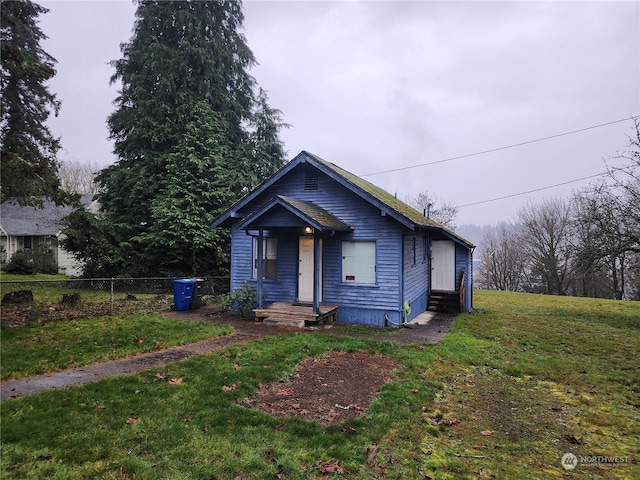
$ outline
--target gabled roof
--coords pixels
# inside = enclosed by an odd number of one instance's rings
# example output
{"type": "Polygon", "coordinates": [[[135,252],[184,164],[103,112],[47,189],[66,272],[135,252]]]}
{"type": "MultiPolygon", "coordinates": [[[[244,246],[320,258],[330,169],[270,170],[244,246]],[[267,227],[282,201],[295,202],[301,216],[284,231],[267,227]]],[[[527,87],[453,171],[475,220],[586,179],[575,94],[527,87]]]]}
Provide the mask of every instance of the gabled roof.
{"type": "Polygon", "coordinates": [[[435,229],[441,231],[446,235],[472,248],[472,243],[459,236],[439,223],[425,217],[424,215],[381,188],[341,168],[334,164],[306,151],[303,151],[262,184],[244,197],[213,221],[212,228],[220,226],[230,226],[233,219],[242,218],[240,211],[258,196],[299,165],[305,163],[313,166],[381,210],[385,214],[390,216],[411,230],[428,229],[435,229]]]}
{"type": "Polygon", "coordinates": [[[324,209],[311,202],[290,197],[278,195],[264,207],[246,217],[238,226],[239,229],[249,229],[253,223],[258,221],[263,217],[276,208],[280,207],[302,220],[306,224],[320,231],[330,230],[337,231],[343,231],[350,230],[352,227],[324,209]]]}
{"type": "MultiPolygon", "coordinates": [[[[427,218],[415,209],[411,207],[393,195],[381,188],[341,168],[336,165],[308,152],[304,152],[313,158],[327,169],[340,177],[350,184],[352,190],[360,190],[363,195],[380,203],[379,207],[384,210],[387,209],[387,213],[396,213],[408,221],[401,221],[411,227],[410,223],[420,226],[427,227],[443,227],[439,223],[427,218]]],[[[326,170],[325,173],[330,173],[326,170]]]]}
{"type": "MultiPolygon", "coordinates": [[[[31,206],[23,206],[13,199],[10,199],[0,204],[0,227],[6,235],[19,236],[56,235],[64,228],[62,220],[73,211],[75,207],[68,205],[57,205],[49,199],[43,199],[43,203],[42,208],[31,206]]],[[[92,196],[83,196],[80,202],[84,205],[91,202],[92,196]]]]}

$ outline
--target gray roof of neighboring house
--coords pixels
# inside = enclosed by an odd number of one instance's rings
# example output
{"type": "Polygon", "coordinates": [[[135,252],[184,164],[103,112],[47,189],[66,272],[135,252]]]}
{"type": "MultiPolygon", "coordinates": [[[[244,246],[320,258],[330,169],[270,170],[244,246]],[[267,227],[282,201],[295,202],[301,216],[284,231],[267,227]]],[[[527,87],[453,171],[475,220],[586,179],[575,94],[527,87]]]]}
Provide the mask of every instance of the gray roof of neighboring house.
{"type": "MultiPolygon", "coordinates": [[[[56,205],[52,200],[44,199],[42,208],[30,206],[22,206],[14,200],[10,199],[0,204],[0,227],[7,235],[16,236],[56,235],[61,231],[64,226],[62,222],[63,218],[71,213],[75,207],[68,205],[56,205]]],[[[93,195],[86,195],[81,198],[81,204],[87,206],[93,201],[93,195]]]]}

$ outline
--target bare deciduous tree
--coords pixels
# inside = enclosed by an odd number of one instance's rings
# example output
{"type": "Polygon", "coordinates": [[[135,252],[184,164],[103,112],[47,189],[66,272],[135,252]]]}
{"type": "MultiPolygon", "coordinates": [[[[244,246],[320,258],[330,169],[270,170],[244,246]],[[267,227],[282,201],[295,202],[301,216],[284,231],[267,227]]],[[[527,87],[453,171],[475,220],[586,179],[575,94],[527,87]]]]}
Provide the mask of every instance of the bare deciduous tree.
{"type": "Polygon", "coordinates": [[[488,288],[506,291],[516,291],[520,290],[524,273],[525,259],[524,251],[521,246],[518,232],[514,226],[503,223],[499,225],[486,234],[482,242],[480,253],[482,260],[481,272],[485,277],[488,288]]]}
{"type": "Polygon", "coordinates": [[[439,202],[436,197],[425,191],[412,195],[407,195],[404,202],[419,211],[423,212],[426,217],[430,218],[453,231],[456,227],[456,219],[459,208],[447,202],[439,202]]]}
{"type": "Polygon", "coordinates": [[[624,220],[623,228],[618,232],[621,237],[621,248],[628,252],[640,253],[640,117],[635,117],[634,122],[634,134],[628,138],[627,150],[618,154],[613,158],[623,163],[620,167],[608,167],[608,181],[605,185],[612,196],[609,200],[616,203],[622,220],[624,220]]]}
{"type": "Polygon", "coordinates": [[[636,271],[639,265],[640,249],[640,120],[636,118],[634,125],[635,135],[629,138],[627,151],[618,154],[612,159],[623,162],[621,166],[609,166],[607,175],[603,180],[588,187],[574,195],[574,205],[573,220],[576,239],[575,264],[575,277],[580,277],[581,284],[575,293],[583,295],[621,299],[640,294],[633,285],[640,272],[636,271]],[[631,279],[631,284],[626,285],[627,279],[631,279]]]}
{"type": "Polygon", "coordinates": [[[96,161],[81,161],[74,159],[61,161],[58,172],[62,190],[70,194],[77,194],[81,195],[90,194],[97,194],[99,191],[99,187],[94,181],[95,175],[104,167],[99,165],[96,161]]]}
{"type": "Polygon", "coordinates": [[[599,203],[593,193],[585,189],[574,194],[572,201],[572,219],[574,243],[571,293],[575,295],[594,297],[610,297],[609,279],[606,273],[607,268],[604,259],[607,255],[608,248],[595,220],[600,215],[599,208],[599,203]]]}
{"type": "Polygon", "coordinates": [[[531,288],[535,291],[539,290],[541,293],[563,295],[567,293],[569,271],[572,250],[571,246],[570,209],[565,201],[561,199],[547,199],[538,204],[528,204],[518,212],[518,220],[519,228],[528,263],[527,276],[532,283],[531,288]]]}

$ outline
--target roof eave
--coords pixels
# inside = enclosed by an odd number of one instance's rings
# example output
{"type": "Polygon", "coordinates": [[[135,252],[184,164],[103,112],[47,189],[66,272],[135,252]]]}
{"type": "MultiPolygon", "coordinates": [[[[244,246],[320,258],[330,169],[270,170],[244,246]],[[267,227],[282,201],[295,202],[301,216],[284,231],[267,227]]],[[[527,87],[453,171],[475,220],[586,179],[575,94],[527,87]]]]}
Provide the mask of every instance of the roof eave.
{"type": "Polygon", "coordinates": [[[277,197],[258,211],[253,213],[247,217],[237,225],[237,229],[244,230],[249,229],[250,225],[271,210],[276,206],[280,206],[292,214],[306,223],[311,227],[319,231],[347,231],[353,228],[345,224],[342,226],[325,225],[319,222],[305,212],[297,208],[293,205],[282,198],[277,197]]]}
{"type": "Polygon", "coordinates": [[[276,172],[268,179],[252,191],[247,193],[243,198],[236,202],[224,212],[217,217],[210,225],[211,228],[222,227],[232,227],[232,219],[243,218],[238,212],[244,207],[290,171],[298,165],[306,162],[307,152],[303,151],[295,157],[276,172]]]}

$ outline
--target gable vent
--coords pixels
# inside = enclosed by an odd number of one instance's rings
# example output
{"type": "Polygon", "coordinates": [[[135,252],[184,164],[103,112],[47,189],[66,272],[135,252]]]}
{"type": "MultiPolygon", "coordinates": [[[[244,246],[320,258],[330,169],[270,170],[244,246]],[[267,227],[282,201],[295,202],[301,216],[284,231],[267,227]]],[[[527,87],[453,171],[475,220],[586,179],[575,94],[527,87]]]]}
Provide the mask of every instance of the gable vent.
{"type": "Polygon", "coordinates": [[[304,181],[304,191],[314,191],[318,190],[319,183],[318,172],[317,170],[309,168],[305,170],[304,181]]]}

